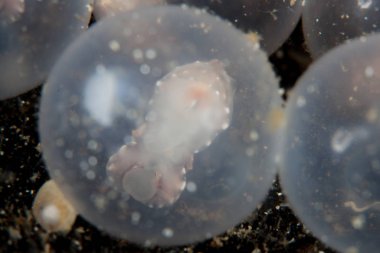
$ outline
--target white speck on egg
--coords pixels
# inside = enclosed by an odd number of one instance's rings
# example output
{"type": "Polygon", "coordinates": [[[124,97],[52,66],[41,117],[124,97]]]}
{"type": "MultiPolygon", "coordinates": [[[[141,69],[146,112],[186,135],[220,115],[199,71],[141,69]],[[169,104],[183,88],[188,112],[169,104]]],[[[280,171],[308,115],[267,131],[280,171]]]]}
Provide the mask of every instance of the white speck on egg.
{"type": "Polygon", "coordinates": [[[120,50],[120,46],[121,47],[119,42],[115,40],[111,40],[109,43],[109,47],[113,52],[117,52],[120,50]]]}
{"type": "Polygon", "coordinates": [[[306,104],[306,100],[303,96],[299,96],[296,101],[297,106],[300,107],[304,107],[306,104]]]}
{"type": "Polygon", "coordinates": [[[187,191],[192,193],[196,192],[197,188],[197,187],[196,183],[195,183],[191,181],[188,182],[186,187],[187,191]]]}
{"type": "Polygon", "coordinates": [[[41,216],[44,222],[50,226],[53,226],[58,223],[60,219],[60,215],[61,215],[58,209],[54,204],[51,204],[46,206],[42,209],[41,216]]]}
{"type": "Polygon", "coordinates": [[[374,71],[373,67],[369,66],[368,65],[365,69],[365,75],[368,79],[369,78],[373,77],[374,73],[374,71]]]}
{"type": "Polygon", "coordinates": [[[155,50],[153,49],[147,49],[145,54],[146,58],[151,60],[156,58],[157,54],[155,50]]]}
{"type": "Polygon", "coordinates": [[[140,222],[141,216],[142,215],[138,212],[133,212],[131,215],[131,222],[135,225],[136,225],[140,222]]]}
{"type": "Polygon", "coordinates": [[[163,236],[164,236],[168,238],[169,238],[173,237],[174,233],[174,231],[170,228],[164,228],[162,231],[163,236]]]}
{"type": "Polygon", "coordinates": [[[49,180],[40,188],[35,198],[33,203],[32,210],[34,216],[38,222],[46,231],[51,232],[68,232],[71,228],[76,218],[77,214],[75,210],[72,206],[67,200],[56,184],[53,180],[49,180]]]}

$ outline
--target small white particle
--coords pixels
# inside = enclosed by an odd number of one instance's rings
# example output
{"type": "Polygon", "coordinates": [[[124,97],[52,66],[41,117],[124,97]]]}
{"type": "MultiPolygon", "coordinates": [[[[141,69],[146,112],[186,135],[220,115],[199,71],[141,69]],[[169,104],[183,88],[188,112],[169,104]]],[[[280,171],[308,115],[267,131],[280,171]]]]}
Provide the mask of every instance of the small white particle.
{"type": "Polygon", "coordinates": [[[365,223],[365,217],[363,215],[359,215],[359,216],[354,217],[351,219],[351,223],[352,227],[358,230],[362,229],[364,227],[365,223]]]}
{"type": "Polygon", "coordinates": [[[257,141],[259,138],[259,134],[254,130],[252,130],[249,135],[250,139],[253,141],[257,141]]]}
{"type": "Polygon", "coordinates": [[[73,158],[73,151],[71,150],[66,150],[64,154],[67,159],[69,159],[73,158]]]}
{"type": "Polygon", "coordinates": [[[297,106],[300,107],[304,107],[306,105],[306,101],[304,97],[303,96],[299,96],[296,101],[297,106]]]}
{"type": "Polygon", "coordinates": [[[88,161],[89,165],[94,166],[96,166],[98,163],[98,161],[96,157],[94,156],[90,156],[88,159],[88,161]]]}
{"type": "Polygon", "coordinates": [[[222,128],[222,130],[226,130],[229,126],[229,124],[227,123],[223,123],[222,128]]]}
{"type": "Polygon", "coordinates": [[[197,186],[194,182],[190,181],[188,182],[186,187],[187,191],[192,193],[196,192],[197,188],[197,186]]]}
{"type": "Polygon", "coordinates": [[[373,77],[374,73],[374,71],[373,67],[369,66],[368,65],[365,69],[365,75],[368,79],[369,78],[373,77]]]}
{"type": "Polygon", "coordinates": [[[173,237],[174,233],[174,231],[170,228],[164,228],[162,231],[163,236],[164,236],[168,238],[169,238],[173,237]]]}
{"type": "Polygon", "coordinates": [[[252,148],[247,148],[246,150],[246,154],[248,157],[252,157],[255,153],[255,149],[251,147],[252,148]]]}
{"type": "Polygon", "coordinates": [[[133,57],[135,60],[139,60],[143,59],[143,54],[142,50],[138,49],[135,49],[133,52],[133,57]]]}
{"type": "Polygon", "coordinates": [[[53,225],[58,224],[60,219],[60,212],[57,206],[50,204],[43,208],[42,211],[41,215],[42,219],[46,224],[53,225]]]}
{"type": "Polygon", "coordinates": [[[120,43],[117,41],[115,40],[113,40],[109,42],[109,48],[114,52],[116,52],[120,50],[120,43]]]}
{"type": "Polygon", "coordinates": [[[97,150],[98,146],[98,143],[94,140],[90,140],[87,145],[88,149],[93,150],[97,150]]]}
{"type": "Polygon", "coordinates": [[[91,170],[89,170],[86,172],[86,176],[88,180],[94,180],[96,176],[95,172],[91,170]]]}
{"type": "Polygon", "coordinates": [[[145,54],[146,58],[151,60],[156,58],[157,54],[155,50],[153,49],[149,49],[147,50],[146,50],[145,54]]]}
{"type": "Polygon", "coordinates": [[[150,73],[151,69],[149,65],[145,64],[142,64],[140,67],[140,72],[145,75],[150,73]]]}
{"type": "Polygon", "coordinates": [[[375,123],[378,119],[378,112],[375,108],[371,108],[367,111],[366,116],[366,118],[369,123],[375,123]]]}
{"type": "Polygon", "coordinates": [[[141,218],[141,214],[138,212],[133,212],[131,215],[131,220],[132,224],[137,225],[139,222],[141,218]]]}

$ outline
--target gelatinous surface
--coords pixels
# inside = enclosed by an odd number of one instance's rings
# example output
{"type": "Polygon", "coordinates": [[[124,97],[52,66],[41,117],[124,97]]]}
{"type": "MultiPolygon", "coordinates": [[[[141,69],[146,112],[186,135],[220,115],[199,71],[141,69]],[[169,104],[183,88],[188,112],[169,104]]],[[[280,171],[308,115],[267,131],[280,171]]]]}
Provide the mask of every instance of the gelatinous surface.
{"type": "Polygon", "coordinates": [[[280,108],[280,101],[276,79],[264,53],[254,44],[246,40],[245,35],[229,24],[199,10],[175,7],[163,7],[141,10],[101,21],[70,47],[56,65],[43,91],[40,116],[40,130],[44,156],[50,173],[81,215],[95,225],[115,235],[137,243],[168,245],[182,244],[206,239],[235,225],[254,210],[266,194],[272,182],[275,172],[273,153],[277,129],[271,124],[272,113],[280,108]]]}
{"type": "Polygon", "coordinates": [[[4,99],[18,95],[39,85],[46,77],[52,66],[59,56],[73,39],[86,29],[90,18],[90,10],[89,5],[93,0],[85,0],[81,1],[73,0],[62,1],[14,0],[0,0],[0,99],[4,99]]]}
{"type": "Polygon", "coordinates": [[[299,81],[295,89],[291,94],[286,114],[287,126],[284,136],[281,178],[283,188],[295,212],[312,232],[327,244],[342,252],[376,252],[380,247],[378,237],[380,230],[380,142],[380,105],[379,101],[380,91],[380,36],[376,35],[365,40],[358,40],[333,50],[314,64],[299,81]]]}
{"type": "Polygon", "coordinates": [[[302,15],[305,38],[309,49],[313,57],[317,58],[328,50],[342,43],[347,40],[380,31],[380,0],[326,0],[324,1],[306,1],[305,7],[302,15]]]}
{"type": "Polygon", "coordinates": [[[248,37],[255,42],[259,41],[264,50],[270,54],[280,47],[284,41],[288,38],[298,22],[303,8],[303,0],[286,0],[282,1],[274,0],[233,0],[226,0],[142,0],[125,1],[123,0],[97,0],[94,9],[95,16],[100,18],[120,12],[148,6],[169,5],[169,4],[194,6],[200,8],[205,9],[214,14],[229,20],[229,21],[248,34],[248,37]]]}
{"type": "Polygon", "coordinates": [[[281,46],[284,41],[288,38],[298,22],[303,8],[303,0],[286,0],[282,1],[274,0],[217,0],[166,0],[167,3],[172,4],[182,4],[184,3],[189,5],[207,9],[219,16],[225,18],[248,34],[253,41],[259,40],[262,47],[269,55],[281,46]]]}
{"type": "Polygon", "coordinates": [[[159,5],[163,4],[166,0],[95,0],[94,3],[94,15],[97,20],[107,16],[113,16],[118,13],[121,12],[134,10],[137,8],[159,5]]]}

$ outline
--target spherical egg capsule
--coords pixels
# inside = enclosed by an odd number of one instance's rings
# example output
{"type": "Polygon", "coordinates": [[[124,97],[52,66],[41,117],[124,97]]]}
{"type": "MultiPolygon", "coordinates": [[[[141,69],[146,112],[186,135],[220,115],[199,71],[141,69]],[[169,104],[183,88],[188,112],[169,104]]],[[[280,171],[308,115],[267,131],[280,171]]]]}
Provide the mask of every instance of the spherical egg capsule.
{"type": "Polygon", "coordinates": [[[91,10],[90,6],[92,0],[77,1],[77,0],[58,1],[20,0],[0,0],[0,100],[5,99],[19,95],[41,84],[47,76],[52,66],[60,55],[68,45],[72,41],[87,28],[91,14],[91,10]]]}
{"type": "Polygon", "coordinates": [[[314,235],[330,246],[341,252],[376,252],[379,248],[378,231],[380,231],[380,162],[380,113],[380,36],[376,35],[350,42],[331,51],[317,61],[302,77],[289,97],[285,115],[286,121],[286,130],[283,136],[281,182],[284,191],[294,211],[314,235]]]}
{"type": "Polygon", "coordinates": [[[70,231],[76,219],[77,214],[73,206],[67,200],[61,191],[53,180],[49,180],[40,188],[35,198],[33,203],[32,210],[34,216],[38,223],[48,232],[61,232],[66,233],[70,231]]]}
{"type": "Polygon", "coordinates": [[[177,245],[203,240],[234,226],[254,210],[267,193],[276,172],[272,155],[275,148],[276,133],[269,126],[268,117],[274,109],[280,108],[281,100],[278,93],[278,84],[265,53],[247,41],[245,35],[230,24],[201,10],[184,7],[167,6],[156,8],[144,8],[102,20],[70,46],[55,66],[43,90],[40,114],[40,135],[48,170],[78,212],[91,223],[115,236],[145,245],[177,245]],[[259,138],[250,138],[252,132],[256,133],[259,138]],[[185,187],[189,181],[191,187],[185,187]]]}

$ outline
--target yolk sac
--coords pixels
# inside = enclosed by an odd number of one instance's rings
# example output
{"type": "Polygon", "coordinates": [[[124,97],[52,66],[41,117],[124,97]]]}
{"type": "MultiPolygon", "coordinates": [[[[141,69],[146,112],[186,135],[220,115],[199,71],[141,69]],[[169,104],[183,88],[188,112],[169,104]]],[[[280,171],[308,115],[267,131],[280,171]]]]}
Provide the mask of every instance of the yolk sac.
{"type": "Polygon", "coordinates": [[[41,84],[47,76],[52,66],[68,45],[72,41],[87,28],[90,18],[92,0],[76,1],[78,0],[56,1],[22,0],[0,0],[0,100],[5,99],[19,95],[41,84]]]}
{"type": "Polygon", "coordinates": [[[305,7],[302,14],[303,28],[307,45],[313,57],[316,58],[320,56],[330,49],[343,43],[347,40],[366,35],[380,31],[380,0],[326,0],[324,1],[306,1],[305,7]]]}
{"type": "Polygon", "coordinates": [[[325,243],[341,252],[377,252],[380,247],[378,237],[380,229],[380,104],[380,35],[365,37],[335,48],[315,62],[299,81],[290,96],[285,115],[287,122],[283,143],[280,179],[285,193],[294,211],[311,231],[325,243]]]}
{"type": "Polygon", "coordinates": [[[115,236],[145,245],[178,245],[204,240],[224,231],[239,223],[254,210],[267,194],[276,173],[275,158],[277,131],[273,124],[273,117],[281,108],[281,99],[278,90],[278,82],[264,52],[247,39],[246,35],[228,23],[201,10],[182,6],[165,6],[154,8],[143,8],[99,21],[70,46],[54,67],[43,90],[41,105],[39,128],[44,155],[49,173],[79,214],[96,226],[115,236]]]}
{"type": "Polygon", "coordinates": [[[145,121],[135,132],[132,144],[123,145],[116,155],[112,156],[107,165],[107,169],[114,182],[119,185],[137,200],[150,206],[156,206],[160,207],[171,204],[178,199],[186,184],[185,174],[187,170],[192,169],[193,154],[202,148],[210,145],[219,132],[228,128],[232,109],[232,93],[231,80],[225,71],[222,63],[217,60],[207,62],[197,62],[178,67],[157,82],[153,97],[150,101],[150,108],[145,121]]]}

